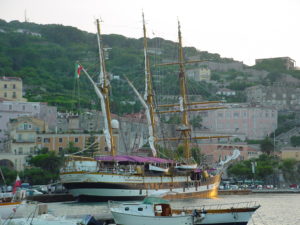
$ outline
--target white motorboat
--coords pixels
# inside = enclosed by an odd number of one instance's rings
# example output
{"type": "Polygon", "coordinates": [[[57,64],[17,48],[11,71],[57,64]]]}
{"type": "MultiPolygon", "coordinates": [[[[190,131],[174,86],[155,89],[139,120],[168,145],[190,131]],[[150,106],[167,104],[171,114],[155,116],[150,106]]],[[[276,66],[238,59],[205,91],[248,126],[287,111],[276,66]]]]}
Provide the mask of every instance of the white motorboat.
{"type": "Polygon", "coordinates": [[[251,218],[252,215],[260,206],[253,202],[247,202],[231,204],[211,205],[210,206],[186,207],[182,209],[172,209],[169,203],[164,199],[153,197],[148,197],[141,203],[121,203],[117,204],[114,202],[109,202],[109,206],[116,224],[125,225],[152,225],[158,223],[161,225],[167,224],[190,225],[246,225],[251,218]]]}
{"type": "Polygon", "coordinates": [[[189,225],[200,224],[199,222],[204,219],[203,214],[194,215],[183,212],[176,214],[172,212],[170,205],[166,200],[160,198],[152,197],[146,197],[142,203],[125,203],[118,206],[114,206],[115,202],[109,202],[109,206],[114,219],[116,224],[127,225],[151,225],[155,224],[166,225],[189,225]]]}

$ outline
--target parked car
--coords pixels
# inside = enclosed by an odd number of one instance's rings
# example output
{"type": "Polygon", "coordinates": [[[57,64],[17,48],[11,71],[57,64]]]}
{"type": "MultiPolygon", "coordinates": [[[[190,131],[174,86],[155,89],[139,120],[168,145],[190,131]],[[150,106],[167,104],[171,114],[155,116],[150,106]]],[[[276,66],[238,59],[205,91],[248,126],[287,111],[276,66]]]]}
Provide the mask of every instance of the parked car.
{"type": "Polygon", "coordinates": [[[26,195],[29,196],[39,195],[43,194],[43,193],[35,189],[27,189],[26,191],[26,195]]]}
{"type": "Polygon", "coordinates": [[[22,183],[21,185],[21,189],[30,189],[31,187],[29,183],[22,183]]]}
{"type": "Polygon", "coordinates": [[[48,189],[47,185],[35,185],[33,186],[32,187],[32,188],[37,190],[38,191],[44,193],[42,194],[47,194],[48,193],[48,189]]]}

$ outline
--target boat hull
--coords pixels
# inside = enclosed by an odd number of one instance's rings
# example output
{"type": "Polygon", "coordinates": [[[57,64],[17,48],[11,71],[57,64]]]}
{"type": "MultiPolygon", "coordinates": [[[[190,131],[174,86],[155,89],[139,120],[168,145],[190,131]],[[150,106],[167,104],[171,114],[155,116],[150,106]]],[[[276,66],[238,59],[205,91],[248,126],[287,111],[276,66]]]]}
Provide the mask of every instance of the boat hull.
{"type": "Polygon", "coordinates": [[[121,225],[151,225],[155,224],[164,225],[171,225],[169,224],[176,225],[193,225],[193,217],[189,215],[183,216],[156,216],[143,216],[126,214],[112,211],[113,217],[115,221],[116,224],[121,225]]]}
{"type": "Polygon", "coordinates": [[[229,209],[228,212],[211,213],[207,213],[204,218],[202,222],[199,224],[204,225],[246,225],[251,218],[256,209],[254,211],[252,209],[248,210],[244,211],[246,212],[241,211],[237,212],[231,212],[229,209]]]}
{"type": "Polygon", "coordinates": [[[2,219],[6,219],[12,217],[12,216],[15,218],[19,217],[23,217],[25,209],[26,209],[27,204],[22,202],[4,202],[0,203],[0,215],[2,219]]]}
{"type": "Polygon", "coordinates": [[[96,201],[119,200],[138,200],[157,192],[162,191],[166,193],[164,198],[169,199],[201,198],[209,198],[216,197],[220,179],[219,174],[202,182],[198,181],[191,181],[189,176],[142,176],[132,175],[132,176],[116,174],[94,173],[66,173],[61,175],[61,180],[66,189],[76,198],[83,201],[96,201]]]}

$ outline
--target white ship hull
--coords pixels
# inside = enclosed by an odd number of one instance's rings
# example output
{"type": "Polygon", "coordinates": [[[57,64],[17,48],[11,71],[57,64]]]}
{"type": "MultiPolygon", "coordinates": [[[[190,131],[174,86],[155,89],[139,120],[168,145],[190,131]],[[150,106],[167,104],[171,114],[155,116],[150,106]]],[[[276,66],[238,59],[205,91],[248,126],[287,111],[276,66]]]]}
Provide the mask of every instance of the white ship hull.
{"type": "Polygon", "coordinates": [[[212,178],[208,178],[206,182],[192,181],[189,176],[168,176],[164,175],[158,176],[124,175],[118,174],[79,172],[61,173],[61,180],[64,185],[74,197],[84,200],[111,200],[142,199],[146,196],[158,191],[163,191],[173,193],[164,197],[168,199],[177,198],[185,198],[200,197],[207,198],[216,196],[218,187],[219,186],[220,176],[218,175],[212,178]]]}

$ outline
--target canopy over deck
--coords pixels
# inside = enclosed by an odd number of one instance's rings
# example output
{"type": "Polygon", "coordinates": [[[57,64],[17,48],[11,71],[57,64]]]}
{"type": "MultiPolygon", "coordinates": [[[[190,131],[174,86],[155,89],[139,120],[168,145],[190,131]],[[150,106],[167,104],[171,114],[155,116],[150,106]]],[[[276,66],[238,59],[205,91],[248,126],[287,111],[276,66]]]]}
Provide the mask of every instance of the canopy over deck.
{"type": "Polygon", "coordinates": [[[172,160],[160,158],[152,157],[133,156],[124,155],[120,155],[116,156],[103,156],[95,157],[96,160],[101,161],[107,161],[124,162],[128,162],[145,163],[173,163],[174,161],[172,160]]]}

